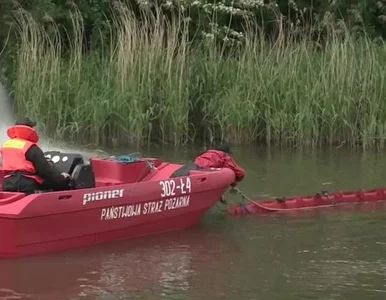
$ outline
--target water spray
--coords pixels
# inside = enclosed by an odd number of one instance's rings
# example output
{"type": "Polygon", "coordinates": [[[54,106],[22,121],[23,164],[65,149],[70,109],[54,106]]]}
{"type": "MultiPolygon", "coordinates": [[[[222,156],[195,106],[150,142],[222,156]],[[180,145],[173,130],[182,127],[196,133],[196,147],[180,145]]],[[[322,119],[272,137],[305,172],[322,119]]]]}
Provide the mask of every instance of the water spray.
{"type": "MultiPolygon", "coordinates": [[[[13,110],[12,100],[10,94],[2,83],[0,81],[0,146],[7,140],[9,139],[6,132],[8,127],[13,126],[16,120],[13,110]]],[[[51,142],[40,134],[40,138],[39,145],[43,151],[51,151],[70,152],[74,152],[74,147],[61,143],[55,142],[51,142]]],[[[81,152],[84,156],[90,156],[96,154],[94,151],[80,149],[75,151],[81,152]]],[[[1,156],[0,161],[1,163],[1,156]]]]}
{"type": "Polygon", "coordinates": [[[13,111],[11,105],[11,99],[9,94],[3,85],[0,82],[0,143],[3,144],[8,138],[6,132],[7,128],[13,124],[14,122],[14,118],[13,111]]]}

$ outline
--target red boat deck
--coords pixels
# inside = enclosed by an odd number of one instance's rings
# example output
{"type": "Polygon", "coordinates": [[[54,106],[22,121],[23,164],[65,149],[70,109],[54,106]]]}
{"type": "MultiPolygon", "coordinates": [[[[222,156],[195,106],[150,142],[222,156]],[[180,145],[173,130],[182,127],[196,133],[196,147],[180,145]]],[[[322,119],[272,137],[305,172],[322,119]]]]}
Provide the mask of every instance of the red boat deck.
{"type": "Polygon", "coordinates": [[[89,166],[82,164],[82,156],[76,156],[65,159],[66,153],[57,154],[64,163],[56,162],[61,171],[72,169],[69,173],[80,177],[77,181],[81,187],[66,191],[37,193],[28,195],[22,193],[0,192],[0,257],[22,256],[46,252],[57,251],[95,244],[186,228],[197,223],[208,210],[219,201],[221,196],[234,180],[234,173],[229,169],[194,171],[188,176],[169,178],[181,165],[168,163],[152,158],[126,163],[120,163],[115,160],[92,158],[89,166]],[[75,165],[81,165],[77,173],[75,165]]]}

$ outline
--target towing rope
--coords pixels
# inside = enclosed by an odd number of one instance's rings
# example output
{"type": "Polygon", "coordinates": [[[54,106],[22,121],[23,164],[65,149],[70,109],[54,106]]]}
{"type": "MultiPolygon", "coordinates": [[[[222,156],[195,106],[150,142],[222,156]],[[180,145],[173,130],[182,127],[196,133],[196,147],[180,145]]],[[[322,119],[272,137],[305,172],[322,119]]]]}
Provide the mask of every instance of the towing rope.
{"type": "Polygon", "coordinates": [[[249,213],[253,213],[253,211],[249,209],[247,204],[245,202],[243,203],[239,203],[240,208],[241,208],[248,212],[249,213]]]}
{"type": "MultiPolygon", "coordinates": [[[[241,191],[237,188],[232,188],[230,191],[231,194],[235,195],[239,194],[237,195],[241,196],[241,202],[237,202],[233,204],[235,204],[243,211],[244,211],[250,214],[251,214],[255,212],[250,208],[249,208],[247,203],[246,202],[246,201],[253,202],[252,200],[241,191]]],[[[219,201],[227,207],[229,203],[228,202],[224,200],[225,201],[219,201]]],[[[224,211],[220,209],[220,211],[224,212],[228,211],[226,210],[224,211]]]]}
{"type": "MultiPolygon", "coordinates": [[[[107,160],[112,160],[118,163],[123,164],[130,164],[135,162],[139,162],[141,159],[140,154],[139,152],[135,152],[127,155],[114,156],[110,156],[102,158],[102,159],[107,160]]],[[[138,182],[142,177],[145,171],[149,168],[153,170],[158,170],[157,166],[156,168],[153,161],[145,158],[146,164],[143,169],[139,174],[138,179],[134,182],[138,182]]]]}
{"type": "Polygon", "coordinates": [[[131,154],[125,155],[115,156],[111,156],[104,159],[111,159],[118,163],[124,164],[128,164],[140,161],[140,153],[136,152],[131,154]]]}

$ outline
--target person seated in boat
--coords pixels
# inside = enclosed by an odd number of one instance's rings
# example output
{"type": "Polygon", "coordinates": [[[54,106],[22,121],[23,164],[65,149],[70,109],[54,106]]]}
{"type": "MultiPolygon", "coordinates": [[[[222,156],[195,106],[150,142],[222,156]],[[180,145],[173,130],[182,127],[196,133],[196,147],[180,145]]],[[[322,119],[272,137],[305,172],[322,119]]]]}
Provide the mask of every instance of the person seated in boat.
{"type": "Polygon", "coordinates": [[[171,177],[187,176],[191,170],[196,170],[208,168],[229,168],[234,172],[236,177],[235,181],[232,185],[234,188],[238,183],[244,179],[245,175],[245,171],[242,167],[237,164],[231,156],[232,152],[229,144],[226,143],[205,151],[199,154],[195,159],[194,163],[189,163],[185,165],[175,172],[171,177]]]}
{"type": "Polygon", "coordinates": [[[37,190],[65,190],[69,189],[70,175],[66,173],[60,173],[53,164],[48,161],[40,147],[36,144],[39,140],[38,134],[35,130],[36,123],[28,118],[22,118],[16,122],[14,126],[7,129],[7,134],[10,139],[3,144],[0,150],[2,158],[2,167],[4,174],[3,187],[3,191],[16,192],[23,192],[29,194],[33,193],[37,190]]]}

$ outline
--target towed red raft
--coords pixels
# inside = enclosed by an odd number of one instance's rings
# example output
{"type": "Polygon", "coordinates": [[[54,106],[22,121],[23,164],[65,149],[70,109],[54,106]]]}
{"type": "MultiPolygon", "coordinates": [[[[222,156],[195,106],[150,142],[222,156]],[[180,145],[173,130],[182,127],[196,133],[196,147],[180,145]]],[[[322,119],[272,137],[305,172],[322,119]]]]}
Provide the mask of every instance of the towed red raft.
{"type": "Polygon", "coordinates": [[[331,193],[324,192],[311,196],[300,196],[289,198],[279,198],[271,200],[262,200],[254,201],[242,194],[246,202],[237,204],[229,205],[227,209],[230,215],[265,214],[279,212],[294,212],[304,210],[309,210],[319,208],[326,208],[354,204],[376,203],[386,201],[386,189],[372,189],[374,190],[361,191],[363,190],[331,193]]]}
{"type": "MultiPolygon", "coordinates": [[[[0,257],[15,257],[62,250],[159,233],[186,228],[196,224],[207,211],[219,201],[222,195],[234,180],[234,173],[229,169],[210,169],[190,172],[189,176],[170,178],[173,172],[183,166],[166,162],[152,158],[135,159],[131,161],[122,161],[112,158],[108,159],[92,158],[89,164],[84,162],[82,155],[78,154],[55,152],[45,152],[62,172],[66,172],[72,175],[72,189],[67,191],[37,191],[33,194],[27,195],[15,192],[0,192],[0,257]]],[[[4,176],[0,176],[0,182],[4,176]]]]}

